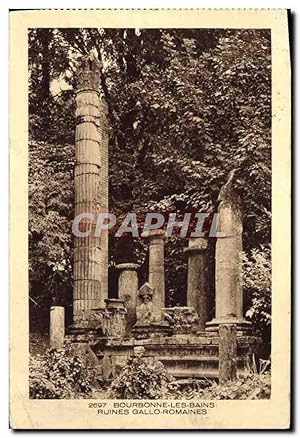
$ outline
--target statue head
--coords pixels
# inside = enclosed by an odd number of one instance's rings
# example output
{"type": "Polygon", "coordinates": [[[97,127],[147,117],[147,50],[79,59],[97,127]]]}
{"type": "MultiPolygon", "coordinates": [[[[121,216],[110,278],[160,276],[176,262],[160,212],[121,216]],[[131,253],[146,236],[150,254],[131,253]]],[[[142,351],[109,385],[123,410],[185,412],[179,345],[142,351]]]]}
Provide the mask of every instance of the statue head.
{"type": "Polygon", "coordinates": [[[138,291],[138,295],[142,302],[145,303],[151,302],[153,296],[154,290],[147,281],[146,283],[144,283],[138,291]]]}
{"type": "Polygon", "coordinates": [[[133,354],[135,357],[139,357],[140,358],[144,355],[145,351],[145,348],[142,346],[138,346],[133,348],[133,354]]]}

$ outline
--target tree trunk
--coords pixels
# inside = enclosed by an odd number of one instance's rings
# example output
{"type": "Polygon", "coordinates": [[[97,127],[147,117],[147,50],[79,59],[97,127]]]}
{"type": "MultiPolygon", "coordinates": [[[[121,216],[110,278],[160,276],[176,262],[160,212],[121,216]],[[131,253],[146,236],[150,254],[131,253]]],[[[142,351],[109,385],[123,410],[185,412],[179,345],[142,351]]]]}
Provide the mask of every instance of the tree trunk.
{"type": "Polygon", "coordinates": [[[52,29],[41,29],[40,31],[42,50],[41,48],[42,54],[42,73],[41,90],[41,94],[43,99],[48,99],[50,95],[50,59],[49,46],[51,39],[52,29]]]}

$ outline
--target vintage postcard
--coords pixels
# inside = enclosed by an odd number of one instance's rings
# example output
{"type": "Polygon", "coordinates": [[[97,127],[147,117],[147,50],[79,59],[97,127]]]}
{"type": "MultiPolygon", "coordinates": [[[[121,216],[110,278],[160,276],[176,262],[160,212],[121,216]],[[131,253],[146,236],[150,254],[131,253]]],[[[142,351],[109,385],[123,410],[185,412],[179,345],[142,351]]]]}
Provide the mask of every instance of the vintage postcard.
{"type": "Polygon", "coordinates": [[[290,428],[291,235],[291,164],[290,55],[287,10],[32,10],[10,11],[10,428],[19,429],[286,429],[290,428]]]}

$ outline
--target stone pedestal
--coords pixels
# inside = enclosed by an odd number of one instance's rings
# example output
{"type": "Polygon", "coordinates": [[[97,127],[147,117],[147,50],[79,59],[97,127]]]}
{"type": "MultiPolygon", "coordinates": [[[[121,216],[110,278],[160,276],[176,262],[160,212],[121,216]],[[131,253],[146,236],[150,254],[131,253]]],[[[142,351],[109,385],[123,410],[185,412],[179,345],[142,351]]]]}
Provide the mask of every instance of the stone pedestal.
{"type": "Polygon", "coordinates": [[[208,293],[209,289],[208,280],[208,265],[207,254],[208,242],[206,238],[191,238],[189,241],[189,246],[184,251],[188,256],[188,265],[187,288],[187,306],[194,308],[199,318],[198,325],[199,330],[204,330],[206,322],[208,322],[208,293]]]}
{"type": "Polygon", "coordinates": [[[136,307],[137,301],[138,281],[138,277],[137,273],[138,265],[133,263],[123,263],[116,266],[119,271],[118,288],[118,298],[124,300],[125,307],[127,311],[126,320],[126,334],[129,335],[132,328],[136,322],[136,307]]]}
{"type": "Polygon", "coordinates": [[[82,363],[88,375],[89,381],[96,383],[96,379],[102,374],[102,367],[96,355],[93,350],[94,346],[98,343],[96,335],[96,330],[90,327],[84,327],[72,326],[68,328],[68,332],[65,340],[68,347],[69,353],[74,356],[80,357],[82,363]]]}
{"type": "Polygon", "coordinates": [[[52,306],[50,309],[50,348],[62,348],[64,344],[65,328],[65,314],[64,307],[60,306],[52,306]]]}
{"type": "Polygon", "coordinates": [[[162,321],[162,309],[165,305],[165,285],[164,262],[164,242],[165,232],[162,230],[153,230],[148,233],[141,236],[143,237],[147,237],[149,241],[149,283],[154,291],[152,300],[153,304],[153,322],[157,322],[157,323],[162,321]]]}

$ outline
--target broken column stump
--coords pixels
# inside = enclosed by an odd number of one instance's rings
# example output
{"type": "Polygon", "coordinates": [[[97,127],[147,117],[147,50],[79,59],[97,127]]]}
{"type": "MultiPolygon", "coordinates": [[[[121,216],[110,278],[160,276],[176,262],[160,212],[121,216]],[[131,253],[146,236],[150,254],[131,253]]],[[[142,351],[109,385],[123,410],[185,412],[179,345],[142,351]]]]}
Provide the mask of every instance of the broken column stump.
{"type": "Polygon", "coordinates": [[[50,309],[50,348],[62,348],[64,344],[65,328],[65,311],[63,306],[52,306],[50,309]]]}
{"type": "Polygon", "coordinates": [[[132,328],[136,322],[136,305],[137,301],[138,281],[138,277],[137,273],[138,265],[133,263],[123,263],[116,266],[119,271],[118,288],[118,297],[124,301],[127,312],[126,319],[126,334],[129,335],[132,328]]]}

